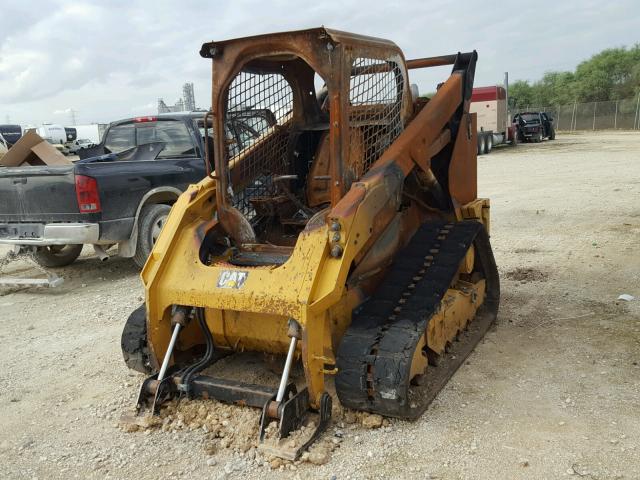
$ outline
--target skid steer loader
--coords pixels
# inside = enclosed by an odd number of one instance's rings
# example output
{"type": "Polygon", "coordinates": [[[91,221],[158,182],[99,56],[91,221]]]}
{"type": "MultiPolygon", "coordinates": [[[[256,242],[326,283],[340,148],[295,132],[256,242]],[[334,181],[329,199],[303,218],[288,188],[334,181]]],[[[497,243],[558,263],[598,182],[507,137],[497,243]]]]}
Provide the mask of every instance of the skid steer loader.
{"type": "Polygon", "coordinates": [[[391,41],[321,28],[205,43],[199,53],[212,61],[212,107],[207,116],[210,127],[207,156],[213,172],[177,200],[141,274],[146,290],[146,303],[127,320],[122,337],[123,356],[130,367],[153,375],[142,384],[137,405],[139,415],[158,413],[163,401],[179,396],[208,398],[262,408],[259,447],[274,455],[295,460],[330,422],[333,400],[324,383],[331,376],[337,399],[345,407],[406,419],[418,418],[495,320],[499,301],[499,279],[489,240],[489,199],[477,198],[476,119],[469,111],[477,53],[473,52],[405,61],[402,51],[391,41]],[[204,369],[215,372],[215,362],[229,353],[248,351],[286,355],[279,387],[259,385],[202,374],[204,369]],[[452,65],[452,73],[429,100],[418,97],[408,78],[408,69],[452,65]],[[305,383],[301,387],[290,380],[290,371],[298,362],[303,366],[305,383]],[[266,109],[275,121],[263,122],[242,112],[266,109]],[[293,442],[286,439],[306,424],[308,436],[293,442]]]}

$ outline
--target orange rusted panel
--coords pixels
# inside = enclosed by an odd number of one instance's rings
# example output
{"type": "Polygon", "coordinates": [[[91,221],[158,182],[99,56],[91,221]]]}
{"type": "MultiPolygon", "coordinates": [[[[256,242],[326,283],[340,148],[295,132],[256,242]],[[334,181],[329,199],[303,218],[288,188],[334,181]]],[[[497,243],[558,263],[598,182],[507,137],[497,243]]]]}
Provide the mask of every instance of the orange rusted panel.
{"type": "Polygon", "coordinates": [[[449,190],[453,199],[459,206],[470,202],[477,198],[477,150],[476,127],[476,114],[466,114],[461,121],[452,155],[451,162],[449,166],[449,190]]]}

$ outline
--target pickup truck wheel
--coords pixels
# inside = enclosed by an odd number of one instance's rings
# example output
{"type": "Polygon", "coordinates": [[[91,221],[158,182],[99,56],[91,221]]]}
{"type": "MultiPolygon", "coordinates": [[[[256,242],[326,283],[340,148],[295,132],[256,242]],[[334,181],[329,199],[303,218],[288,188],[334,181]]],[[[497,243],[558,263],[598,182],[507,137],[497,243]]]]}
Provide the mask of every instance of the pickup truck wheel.
{"type": "Polygon", "coordinates": [[[136,252],[133,258],[135,263],[142,269],[158,237],[171,209],[170,206],[162,204],[145,205],[141,211],[138,226],[138,238],[136,248],[136,252]]]}
{"type": "Polygon", "coordinates": [[[146,314],[145,305],[143,304],[131,313],[126,322],[121,337],[121,347],[125,364],[131,369],[146,374],[150,374],[152,370],[149,361],[147,342],[146,314]]]}
{"type": "Polygon", "coordinates": [[[75,261],[81,253],[83,245],[52,245],[38,248],[36,252],[33,255],[34,260],[40,265],[44,267],[51,268],[67,266],[75,261]]]}

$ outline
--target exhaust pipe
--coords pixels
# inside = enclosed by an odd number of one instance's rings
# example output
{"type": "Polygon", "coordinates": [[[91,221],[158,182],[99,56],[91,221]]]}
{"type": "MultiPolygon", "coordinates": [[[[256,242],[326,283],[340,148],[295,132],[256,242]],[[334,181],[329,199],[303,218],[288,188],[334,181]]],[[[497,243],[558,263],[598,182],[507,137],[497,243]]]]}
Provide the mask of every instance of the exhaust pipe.
{"type": "Polygon", "coordinates": [[[103,262],[107,261],[109,258],[109,256],[106,252],[102,245],[98,245],[94,244],[93,247],[95,252],[99,259],[103,262]]]}

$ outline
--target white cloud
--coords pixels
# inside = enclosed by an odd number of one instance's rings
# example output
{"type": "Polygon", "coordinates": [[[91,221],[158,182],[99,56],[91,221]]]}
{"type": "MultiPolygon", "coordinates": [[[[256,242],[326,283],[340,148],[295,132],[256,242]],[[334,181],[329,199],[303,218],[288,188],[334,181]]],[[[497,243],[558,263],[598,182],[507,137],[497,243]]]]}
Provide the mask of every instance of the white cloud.
{"type": "MultiPolygon", "coordinates": [[[[605,4],[595,0],[544,1],[515,4],[506,9],[504,3],[496,0],[448,2],[433,0],[422,2],[404,2],[387,0],[318,2],[310,6],[296,0],[215,2],[183,1],[58,1],[49,2],[45,10],[41,2],[4,2],[0,19],[0,120],[9,115],[14,122],[37,123],[50,120],[51,115],[64,116],[73,107],[79,122],[105,122],[130,115],[153,113],[158,96],[171,103],[179,96],[183,82],[194,81],[197,105],[207,106],[210,94],[210,63],[197,54],[202,43],[211,40],[323,25],[334,28],[391,39],[402,47],[407,58],[438,55],[477,48],[480,58],[476,74],[476,85],[500,82],[504,71],[509,71],[512,79],[534,79],[551,69],[572,69],[579,61],[604,48],[631,44],[637,41],[640,4],[634,0],[622,0],[605,4]]],[[[447,75],[445,68],[433,73],[422,71],[412,72],[412,81],[420,84],[421,92],[433,91],[436,83],[447,75]]]]}

